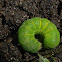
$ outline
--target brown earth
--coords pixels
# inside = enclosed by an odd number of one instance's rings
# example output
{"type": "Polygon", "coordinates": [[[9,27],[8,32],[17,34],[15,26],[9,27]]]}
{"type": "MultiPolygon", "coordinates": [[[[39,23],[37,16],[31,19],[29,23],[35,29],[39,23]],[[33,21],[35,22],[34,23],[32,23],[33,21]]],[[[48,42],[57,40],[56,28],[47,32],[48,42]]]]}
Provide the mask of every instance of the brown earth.
{"type": "Polygon", "coordinates": [[[34,17],[43,17],[48,19],[56,25],[60,33],[60,40],[61,38],[60,42],[59,47],[58,45],[55,49],[47,50],[41,50],[37,53],[39,53],[50,60],[50,62],[54,61],[53,60],[51,56],[53,56],[53,57],[56,61],[57,62],[62,62],[62,0],[0,0],[0,62],[38,62],[39,57],[38,56],[36,52],[36,54],[30,53],[26,51],[24,51],[18,43],[17,34],[18,29],[19,27],[23,22],[24,21],[27,19],[34,17]]]}

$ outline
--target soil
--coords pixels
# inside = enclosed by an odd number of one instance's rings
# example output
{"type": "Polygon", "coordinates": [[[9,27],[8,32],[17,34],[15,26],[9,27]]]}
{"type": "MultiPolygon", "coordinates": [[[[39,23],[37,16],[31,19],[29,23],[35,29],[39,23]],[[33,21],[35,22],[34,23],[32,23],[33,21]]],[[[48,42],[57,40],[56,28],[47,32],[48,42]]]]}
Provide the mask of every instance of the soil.
{"type": "Polygon", "coordinates": [[[17,33],[18,29],[23,22],[24,21],[27,19],[34,17],[40,17],[44,18],[43,17],[48,19],[56,25],[60,33],[60,40],[61,38],[60,42],[59,46],[58,46],[55,48],[50,50],[46,50],[45,48],[45,50],[41,49],[38,53],[47,58],[51,61],[49,62],[53,62],[52,56],[56,61],[57,62],[62,62],[62,0],[0,0],[0,62],[38,62],[38,60],[39,58],[37,53],[34,54],[26,51],[23,49],[21,47],[18,42],[17,33]]]}

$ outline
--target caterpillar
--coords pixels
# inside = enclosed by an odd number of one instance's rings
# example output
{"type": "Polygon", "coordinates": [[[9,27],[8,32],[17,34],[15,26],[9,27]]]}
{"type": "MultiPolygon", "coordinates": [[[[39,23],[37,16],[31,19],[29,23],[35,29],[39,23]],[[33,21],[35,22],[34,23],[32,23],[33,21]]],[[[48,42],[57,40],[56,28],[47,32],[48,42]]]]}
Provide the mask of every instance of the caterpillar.
{"type": "Polygon", "coordinates": [[[18,33],[18,39],[20,44],[23,49],[32,53],[36,53],[42,48],[44,48],[49,49],[54,48],[59,45],[60,41],[60,34],[55,24],[54,24],[49,20],[45,18],[35,17],[24,21],[20,27],[19,26],[18,33]]]}

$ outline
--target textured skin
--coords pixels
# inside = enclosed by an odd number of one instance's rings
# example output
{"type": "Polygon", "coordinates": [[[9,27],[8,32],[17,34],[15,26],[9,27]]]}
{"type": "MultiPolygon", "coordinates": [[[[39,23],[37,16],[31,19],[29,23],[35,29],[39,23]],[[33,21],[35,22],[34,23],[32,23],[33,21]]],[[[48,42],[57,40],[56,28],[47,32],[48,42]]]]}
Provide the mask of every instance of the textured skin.
{"type": "MultiPolygon", "coordinates": [[[[18,31],[18,39],[20,44],[24,50],[34,53],[38,52],[42,47],[43,45],[43,47],[48,49],[53,48],[54,48],[59,45],[60,39],[60,34],[55,25],[47,19],[45,18],[35,17],[30,19],[29,19],[23,22],[18,31]],[[35,38],[35,34],[40,34],[41,36],[41,33],[44,37],[43,41],[39,42],[38,39],[35,38]]],[[[42,36],[40,37],[42,38],[42,36]]],[[[41,39],[41,40],[42,40],[43,39],[41,39]]]]}

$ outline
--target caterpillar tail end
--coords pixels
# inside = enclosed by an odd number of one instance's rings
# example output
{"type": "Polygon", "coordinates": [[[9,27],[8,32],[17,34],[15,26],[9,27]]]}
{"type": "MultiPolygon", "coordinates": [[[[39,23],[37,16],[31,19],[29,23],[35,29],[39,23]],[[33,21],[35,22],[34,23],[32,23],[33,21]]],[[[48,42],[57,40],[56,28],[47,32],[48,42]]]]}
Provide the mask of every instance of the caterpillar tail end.
{"type": "Polygon", "coordinates": [[[40,42],[36,49],[34,49],[31,51],[29,52],[33,53],[37,53],[40,49],[41,51],[42,46],[42,42],[41,44],[40,42]]]}

